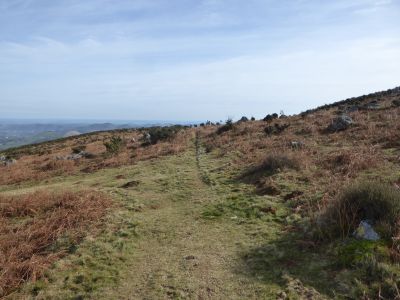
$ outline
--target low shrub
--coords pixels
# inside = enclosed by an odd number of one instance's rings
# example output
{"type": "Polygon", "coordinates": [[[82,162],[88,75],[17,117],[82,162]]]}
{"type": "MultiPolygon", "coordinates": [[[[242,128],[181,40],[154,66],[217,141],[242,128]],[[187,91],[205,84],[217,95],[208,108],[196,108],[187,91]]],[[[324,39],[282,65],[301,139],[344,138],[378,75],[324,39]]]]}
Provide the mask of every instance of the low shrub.
{"type": "Polygon", "coordinates": [[[279,117],[277,113],[276,113],[271,114],[273,115],[269,114],[263,119],[263,121],[268,122],[274,121],[273,120],[278,118],[279,117]]]}
{"type": "Polygon", "coordinates": [[[398,233],[397,231],[400,209],[400,190],[388,184],[379,182],[370,182],[366,181],[352,185],[344,189],[339,196],[331,205],[327,210],[325,214],[322,218],[325,224],[334,237],[341,236],[344,238],[352,234],[362,220],[367,220],[372,223],[377,230],[385,237],[390,239],[398,233]]]}
{"type": "Polygon", "coordinates": [[[107,153],[111,155],[115,155],[119,153],[122,149],[125,144],[124,140],[121,137],[117,136],[112,136],[109,142],[105,142],[104,145],[106,148],[107,153]]]}
{"type": "Polygon", "coordinates": [[[150,136],[150,143],[154,145],[161,141],[171,140],[171,139],[175,137],[175,136],[181,128],[180,126],[172,126],[168,127],[154,127],[149,129],[148,132],[150,136]]]}
{"type": "Polygon", "coordinates": [[[232,130],[234,127],[234,125],[232,119],[228,119],[224,125],[218,128],[216,133],[219,135],[225,132],[232,130]]]}
{"type": "Polygon", "coordinates": [[[75,162],[70,160],[52,160],[40,166],[38,169],[43,172],[47,172],[56,171],[61,174],[65,173],[69,174],[75,170],[75,162]]]}
{"type": "Polygon", "coordinates": [[[280,154],[272,154],[267,157],[262,163],[251,168],[244,172],[244,173],[239,177],[243,179],[248,178],[252,178],[256,179],[264,175],[272,175],[276,173],[280,170],[286,168],[290,169],[299,170],[300,168],[300,161],[294,157],[290,156],[286,154],[280,154]]]}
{"type": "Polygon", "coordinates": [[[286,130],[290,125],[288,124],[273,124],[275,125],[265,127],[264,130],[264,131],[266,135],[270,135],[279,134],[286,130]]]}

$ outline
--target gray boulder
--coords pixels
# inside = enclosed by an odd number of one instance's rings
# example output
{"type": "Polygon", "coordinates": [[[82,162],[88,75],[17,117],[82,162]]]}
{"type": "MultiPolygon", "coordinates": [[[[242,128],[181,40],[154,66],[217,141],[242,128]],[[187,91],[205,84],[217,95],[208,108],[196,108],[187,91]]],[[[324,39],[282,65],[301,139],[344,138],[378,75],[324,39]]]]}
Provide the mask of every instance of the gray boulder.
{"type": "Polygon", "coordinates": [[[353,234],[356,238],[361,239],[373,241],[376,241],[380,239],[380,237],[379,235],[368,222],[369,221],[361,221],[359,226],[355,231],[353,234]]]}
{"type": "Polygon", "coordinates": [[[336,132],[345,130],[349,128],[353,123],[353,122],[352,118],[344,114],[334,119],[327,129],[328,132],[336,132]]]}
{"type": "Polygon", "coordinates": [[[290,144],[291,148],[295,150],[301,149],[306,145],[303,142],[299,141],[292,141],[290,144]]]}
{"type": "Polygon", "coordinates": [[[15,164],[18,162],[14,159],[10,159],[3,157],[0,160],[0,165],[6,166],[10,166],[15,164]]]}
{"type": "Polygon", "coordinates": [[[151,144],[152,140],[151,134],[147,132],[143,133],[143,134],[141,138],[141,141],[146,144],[151,144]]]}

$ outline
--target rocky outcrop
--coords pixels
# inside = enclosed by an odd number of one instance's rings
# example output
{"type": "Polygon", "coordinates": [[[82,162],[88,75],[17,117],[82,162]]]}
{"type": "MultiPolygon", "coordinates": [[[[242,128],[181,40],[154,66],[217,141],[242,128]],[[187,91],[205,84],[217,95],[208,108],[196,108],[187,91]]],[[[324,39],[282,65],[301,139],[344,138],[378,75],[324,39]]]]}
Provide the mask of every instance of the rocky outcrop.
{"type": "Polygon", "coordinates": [[[6,166],[10,166],[15,164],[18,162],[15,159],[9,158],[5,156],[0,156],[0,165],[6,166]]]}
{"type": "Polygon", "coordinates": [[[331,124],[327,127],[327,131],[331,133],[332,133],[345,130],[349,128],[353,123],[353,122],[352,118],[344,114],[334,119],[331,124]]]}

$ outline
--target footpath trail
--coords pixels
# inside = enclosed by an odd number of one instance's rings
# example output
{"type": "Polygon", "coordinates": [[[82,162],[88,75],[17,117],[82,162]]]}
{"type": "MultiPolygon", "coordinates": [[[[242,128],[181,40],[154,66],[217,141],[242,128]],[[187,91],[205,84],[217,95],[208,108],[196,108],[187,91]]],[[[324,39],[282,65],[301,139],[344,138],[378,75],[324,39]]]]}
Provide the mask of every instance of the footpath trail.
{"type": "MultiPolygon", "coordinates": [[[[145,184],[152,188],[153,195],[150,208],[135,215],[140,225],[138,229],[138,238],[132,251],[133,255],[129,260],[127,270],[122,276],[121,284],[117,288],[109,289],[101,296],[105,299],[111,299],[117,295],[122,299],[239,299],[258,298],[259,287],[236,270],[239,263],[239,258],[243,243],[248,244],[251,237],[247,235],[246,231],[232,225],[230,220],[212,220],[204,219],[202,215],[206,207],[220,201],[221,195],[210,185],[204,182],[203,174],[199,169],[193,152],[153,165],[153,172],[147,172],[147,177],[142,179],[145,184]]],[[[146,206],[146,198],[141,202],[146,206]]]]}

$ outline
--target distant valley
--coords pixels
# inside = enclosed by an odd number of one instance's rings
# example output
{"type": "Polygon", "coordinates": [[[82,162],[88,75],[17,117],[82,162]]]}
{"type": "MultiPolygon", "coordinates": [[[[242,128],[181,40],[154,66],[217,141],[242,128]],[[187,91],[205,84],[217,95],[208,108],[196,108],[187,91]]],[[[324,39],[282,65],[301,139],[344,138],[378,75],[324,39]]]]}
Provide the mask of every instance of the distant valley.
{"type": "Polygon", "coordinates": [[[123,123],[121,122],[95,122],[91,123],[87,121],[67,122],[69,121],[54,121],[32,120],[0,120],[0,150],[31,144],[38,143],[71,136],[93,132],[114,130],[126,128],[133,128],[170,125],[170,122],[166,121],[128,121],[123,123]]]}

